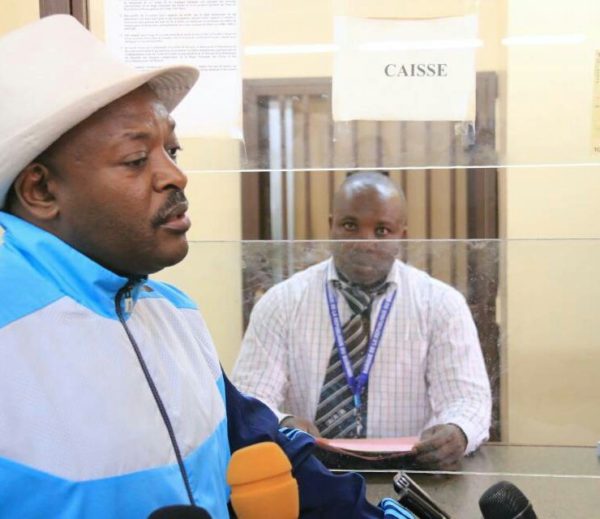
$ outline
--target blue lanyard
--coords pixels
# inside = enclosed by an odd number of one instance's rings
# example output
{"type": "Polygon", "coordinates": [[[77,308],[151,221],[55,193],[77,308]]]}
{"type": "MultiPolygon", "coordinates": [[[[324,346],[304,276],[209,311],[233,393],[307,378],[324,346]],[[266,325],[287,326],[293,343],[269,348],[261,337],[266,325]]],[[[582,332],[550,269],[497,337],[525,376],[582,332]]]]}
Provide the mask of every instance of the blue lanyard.
{"type": "Polygon", "coordinates": [[[348,385],[353,395],[355,408],[358,410],[361,406],[361,395],[362,391],[367,384],[369,376],[390,310],[396,296],[396,289],[391,295],[384,299],[379,313],[373,333],[369,341],[367,354],[358,377],[355,377],[343,334],[341,321],[336,297],[332,292],[328,283],[326,280],[325,287],[329,311],[335,342],[348,385]]]}

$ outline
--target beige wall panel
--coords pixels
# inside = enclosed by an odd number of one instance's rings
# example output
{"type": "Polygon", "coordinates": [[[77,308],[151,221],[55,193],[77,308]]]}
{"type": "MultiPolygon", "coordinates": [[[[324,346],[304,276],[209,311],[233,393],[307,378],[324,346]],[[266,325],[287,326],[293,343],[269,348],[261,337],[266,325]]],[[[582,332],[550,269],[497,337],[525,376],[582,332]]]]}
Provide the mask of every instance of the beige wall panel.
{"type": "Polygon", "coordinates": [[[600,364],[597,327],[600,305],[598,295],[600,284],[600,243],[596,241],[515,241],[508,244],[509,311],[507,332],[508,346],[508,441],[521,443],[569,444],[592,445],[596,443],[600,429],[600,414],[598,410],[598,397],[600,385],[597,369],[600,364]]]}
{"type": "Polygon", "coordinates": [[[3,0],[0,4],[0,35],[20,27],[39,18],[39,0],[3,0]]]}
{"type": "MultiPolygon", "coordinates": [[[[330,45],[334,43],[333,26],[333,15],[350,14],[343,5],[335,6],[333,0],[307,0],[300,3],[290,0],[281,0],[274,2],[267,0],[244,0],[241,4],[241,39],[244,50],[242,54],[243,77],[248,78],[293,77],[315,77],[332,76],[333,52],[327,51],[270,55],[256,55],[245,52],[245,47],[305,45],[330,45]]],[[[505,27],[505,10],[506,0],[485,0],[480,3],[479,14],[480,36],[483,45],[477,49],[477,70],[497,70],[503,61],[505,50],[499,41],[504,35],[499,28],[505,27]]],[[[374,1],[352,2],[361,12],[354,13],[370,16],[369,9],[375,17],[385,15],[382,10],[399,9],[405,17],[457,16],[471,12],[472,0],[441,0],[422,2],[407,1],[399,2],[393,0],[372,2],[374,1]]]]}
{"type": "Polygon", "coordinates": [[[97,37],[104,39],[105,30],[104,19],[104,0],[88,0],[89,17],[89,21],[90,29],[97,37]]]}
{"type": "Polygon", "coordinates": [[[242,331],[241,308],[241,268],[242,246],[241,242],[221,242],[199,241],[190,243],[190,250],[185,260],[179,264],[163,271],[153,277],[172,284],[186,292],[198,305],[211,333],[221,361],[227,373],[230,373],[238,353],[242,331]]]}
{"type": "Polygon", "coordinates": [[[508,161],[514,164],[549,164],[581,162],[598,159],[592,155],[591,130],[592,89],[594,81],[594,52],[600,48],[600,35],[598,28],[600,17],[600,2],[591,2],[587,0],[559,1],[546,2],[544,9],[540,9],[540,3],[535,0],[512,0],[509,4],[509,35],[538,35],[582,37],[579,43],[557,43],[549,45],[515,45],[508,48],[508,72],[507,76],[508,100],[508,161]]]}
{"type": "Polygon", "coordinates": [[[510,209],[507,213],[507,235],[512,238],[585,238],[600,237],[600,220],[598,213],[600,206],[600,169],[596,167],[561,167],[555,168],[509,169],[506,181],[506,186],[510,209]]]}
{"type": "Polygon", "coordinates": [[[358,17],[379,18],[400,18],[423,19],[440,17],[461,16],[476,13],[478,0],[428,0],[424,2],[415,2],[411,0],[380,0],[376,3],[369,0],[333,0],[335,15],[342,15],[358,17]]]}
{"type": "Polygon", "coordinates": [[[293,2],[289,0],[274,2],[270,0],[244,0],[240,2],[241,12],[242,72],[244,78],[293,77],[315,77],[330,76],[332,67],[332,53],[268,55],[250,55],[245,52],[246,47],[321,44],[327,44],[333,42],[332,6],[330,0],[306,0],[302,2],[293,2]]]}
{"type": "MultiPolygon", "coordinates": [[[[598,272],[600,225],[598,210],[600,199],[600,178],[596,167],[565,167],[511,168],[501,174],[500,193],[502,204],[501,224],[508,239],[527,238],[526,242],[509,242],[504,256],[502,322],[506,332],[505,410],[508,421],[504,423],[508,441],[559,444],[590,444],[598,441],[600,380],[594,372],[600,361],[597,329],[599,284],[598,272]],[[593,241],[535,241],[536,238],[597,238],[593,241]]],[[[517,46],[509,48],[506,91],[507,153],[510,160],[525,162],[540,158],[542,162],[586,160],[590,147],[591,95],[593,64],[589,50],[594,43],[600,11],[600,4],[583,0],[547,3],[542,10],[534,0],[512,0],[509,4],[509,34],[585,34],[589,36],[582,45],[517,46]]]]}

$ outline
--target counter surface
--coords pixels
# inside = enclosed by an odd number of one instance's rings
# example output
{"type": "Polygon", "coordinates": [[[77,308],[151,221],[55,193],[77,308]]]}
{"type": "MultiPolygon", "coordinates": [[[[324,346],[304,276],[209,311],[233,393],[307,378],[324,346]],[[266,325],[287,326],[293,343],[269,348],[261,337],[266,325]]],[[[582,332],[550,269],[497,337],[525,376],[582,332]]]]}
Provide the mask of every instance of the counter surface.
{"type": "MultiPolygon", "coordinates": [[[[407,470],[410,476],[454,519],[478,519],[482,517],[478,504],[479,499],[485,490],[498,481],[507,480],[519,487],[532,503],[537,516],[541,519],[555,519],[600,518],[600,462],[593,447],[579,447],[516,446],[510,445],[490,444],[484,446],[475,454],[464,459],[460,471],[455,473],[429,473],[407,470]]],[[[387,496],[395,496],[392,484],[393,471],[361,471],[367,480],[367,496],[374,503],[387,496]]]]}

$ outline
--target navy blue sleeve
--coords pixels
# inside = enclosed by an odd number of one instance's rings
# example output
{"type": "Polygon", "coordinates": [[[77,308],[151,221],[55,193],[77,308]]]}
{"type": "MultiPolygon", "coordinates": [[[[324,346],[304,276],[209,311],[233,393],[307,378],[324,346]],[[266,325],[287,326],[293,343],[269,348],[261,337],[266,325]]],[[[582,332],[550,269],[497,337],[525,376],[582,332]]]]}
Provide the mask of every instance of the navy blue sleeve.
{"type": "Polygon", "coordinates": [[[384,518],[384,511],[370,504],[365,498],[365,481],[359,474],[351,473],[337,475],[330,472],[311,454],[314,448],[314,441],[313,437],[301,431],[289,429],[280,430],[277,418],[268,407],[256,399],[242,395],[224,375],[225,383],[229,441],[232,452],[258,442],[273,441],[280,445],[291,461],[293,475],[298,482],[300,498],[300,518],[305,519],[359,519],[384,518]]]}

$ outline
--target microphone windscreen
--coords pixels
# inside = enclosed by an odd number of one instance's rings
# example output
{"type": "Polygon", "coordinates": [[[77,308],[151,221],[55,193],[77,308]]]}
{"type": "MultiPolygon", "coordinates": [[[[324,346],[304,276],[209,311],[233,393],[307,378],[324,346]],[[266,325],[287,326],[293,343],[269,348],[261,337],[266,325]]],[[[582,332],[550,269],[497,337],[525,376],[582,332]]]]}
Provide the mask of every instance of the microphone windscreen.
{"type": "Polygon", "coordinates": [[[484,519],[513,519],[518,517],[520,519],[538,519],[530,502],[520,489],[510,482],[504,481],[500,481],[489,488],[483,493],[479,501],[479,506],[483,515],[484,519]]]}
{"type": "Polygon", "coordinates": [[[189,505],[173,505],[169,506],[163,507],[152,512],[148,519],[211,519],[210,514],[205,509],[189,505]]]}
{"type": "Polygon", "coordinates": [[[291,475],[291,463],[281,448],[274,442],[259,443],[237,450],[232,455],[227,474],[227,481],[231,488],[231,502],[238,519],[297,519],[299,515],[299,497],[297,481],[291,475]]]}

